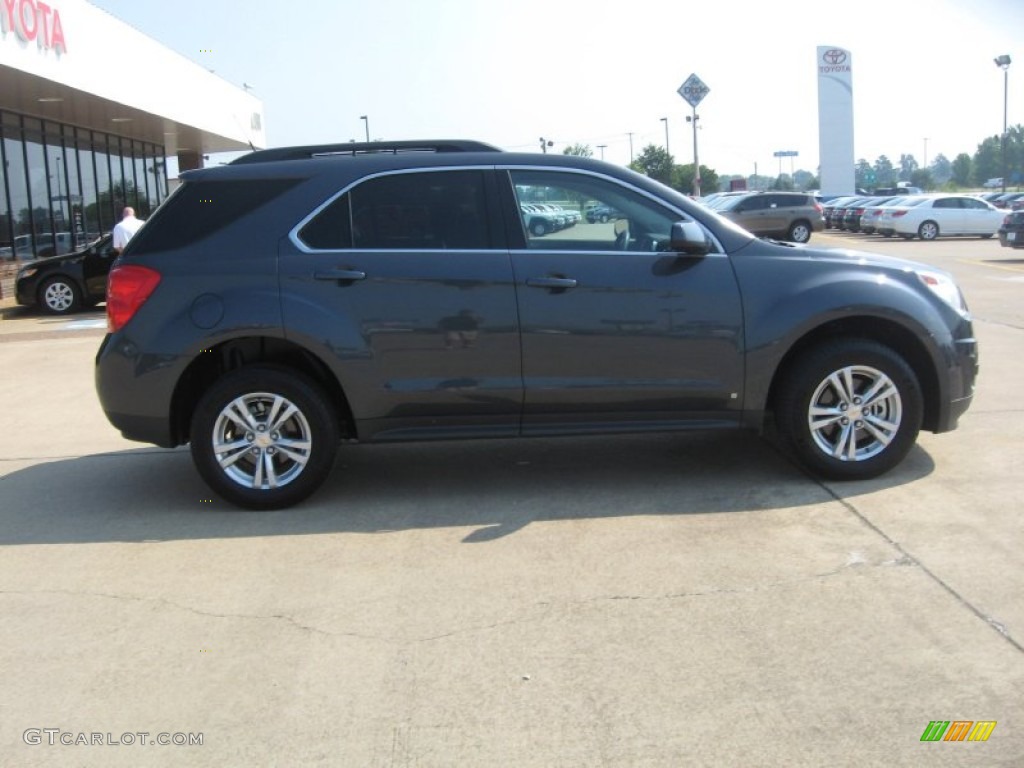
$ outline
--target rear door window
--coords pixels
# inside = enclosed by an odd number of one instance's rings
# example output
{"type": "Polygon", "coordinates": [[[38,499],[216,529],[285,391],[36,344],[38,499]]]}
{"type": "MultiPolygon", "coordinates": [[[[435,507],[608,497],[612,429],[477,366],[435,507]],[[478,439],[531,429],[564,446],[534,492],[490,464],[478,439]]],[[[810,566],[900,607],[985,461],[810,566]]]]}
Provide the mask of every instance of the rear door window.
{"type": "Polygon", "coordinates": [[[403,250],[489,249],[494,246],[488,220],[483,170],[427,171],[384,175],[362,182],[327,205],[299,230],[298,239],[311,250],[349,249],[370,250],[374,249],[403,250]]]}

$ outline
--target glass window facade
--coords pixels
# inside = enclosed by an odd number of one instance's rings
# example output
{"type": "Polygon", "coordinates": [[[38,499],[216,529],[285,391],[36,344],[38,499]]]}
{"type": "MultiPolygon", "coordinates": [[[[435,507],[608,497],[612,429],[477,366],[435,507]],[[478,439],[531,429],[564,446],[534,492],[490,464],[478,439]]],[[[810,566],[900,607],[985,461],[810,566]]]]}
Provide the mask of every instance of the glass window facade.
{"type": "Polygon", "coordinates": [[[163,147],[73,126],[38,119],[0,110],[0,261],[25,260],[62,253],[78,248],[111,229],[120,218],[124,205],[134,206],[138,218],[146,219],[167,194],[166,164],[163,147]]]}

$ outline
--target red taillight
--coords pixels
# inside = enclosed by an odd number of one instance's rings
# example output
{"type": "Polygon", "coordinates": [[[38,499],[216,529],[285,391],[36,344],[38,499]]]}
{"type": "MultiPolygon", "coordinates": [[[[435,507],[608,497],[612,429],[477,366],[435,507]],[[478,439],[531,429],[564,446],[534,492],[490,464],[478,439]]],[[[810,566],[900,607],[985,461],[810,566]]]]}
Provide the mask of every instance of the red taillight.
{"type": "Polygon", "coordinates": [[[134,265],[124,265],[112,268],[108,278],[106,306],[109,332],[115,332],[123,327],[150,296],[161,280],[160,274],[151,268],[134,265]]]}
{"type": "Polygon", "coordinates": [[[909,210],[897,210],[893,211],[892,216],[895,218],[901,217],[907,214],[909,210]]]}

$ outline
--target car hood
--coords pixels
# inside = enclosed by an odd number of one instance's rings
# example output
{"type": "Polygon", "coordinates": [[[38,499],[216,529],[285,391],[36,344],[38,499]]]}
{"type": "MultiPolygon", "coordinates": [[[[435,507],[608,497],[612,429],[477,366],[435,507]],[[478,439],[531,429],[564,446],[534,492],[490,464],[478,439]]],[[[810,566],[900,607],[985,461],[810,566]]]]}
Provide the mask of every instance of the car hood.
{"type": "Polygon", "coordinates": [[[25,262],[21,266],[30,266],[34,268],[46,267],[52,265],[64,264],[82,260],[86,255],[88,251],[77,251],[79,252],[69,253],[53,256],[45,257],[25,262]]]}
{"type": "Polygon", "coordinates": [[[814,259],[848,264],[852,263],[869,268],[879,268],[907,272],[925,271],[948,275],[947,271],[928,264],[870,252],[851,249],[833,248],[817,248],[803,247],[804,255],[814,259]]]}

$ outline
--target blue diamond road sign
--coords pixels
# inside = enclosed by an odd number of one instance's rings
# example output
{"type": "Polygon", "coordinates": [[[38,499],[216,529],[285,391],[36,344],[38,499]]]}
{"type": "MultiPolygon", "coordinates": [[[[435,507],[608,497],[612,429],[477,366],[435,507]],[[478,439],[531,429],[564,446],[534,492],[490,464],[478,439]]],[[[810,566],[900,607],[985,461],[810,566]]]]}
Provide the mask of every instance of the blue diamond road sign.
{"type": "Polygon", "coordinates": [[[686,101],[694,108],[701,102],[710,90],[708,86],[694,73],[687,78],[677,91],[682,97],[686,101]]]}

